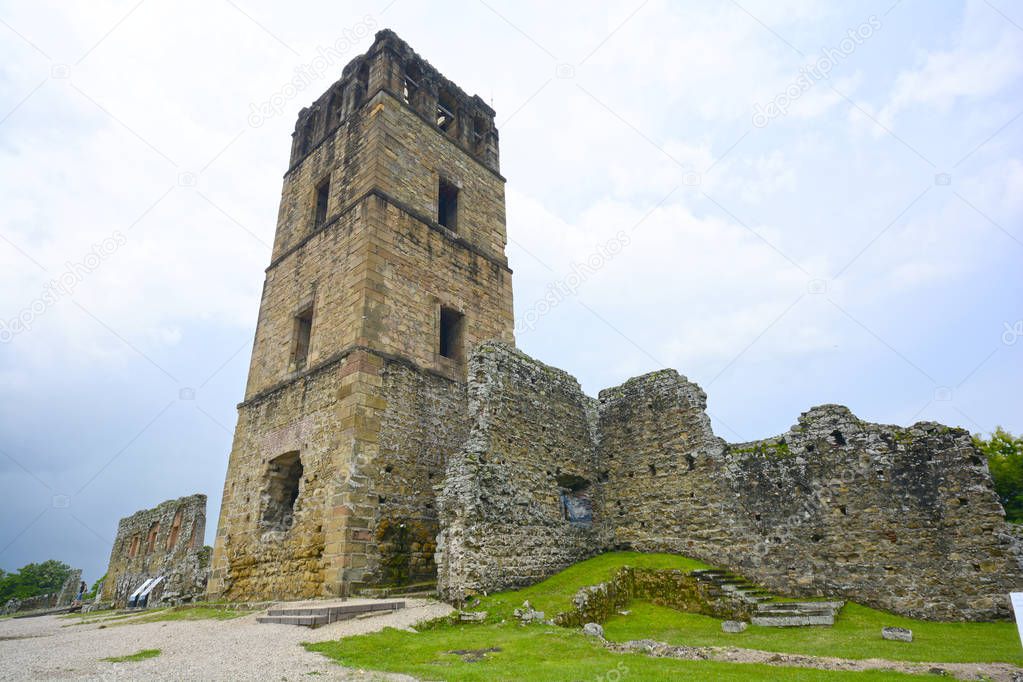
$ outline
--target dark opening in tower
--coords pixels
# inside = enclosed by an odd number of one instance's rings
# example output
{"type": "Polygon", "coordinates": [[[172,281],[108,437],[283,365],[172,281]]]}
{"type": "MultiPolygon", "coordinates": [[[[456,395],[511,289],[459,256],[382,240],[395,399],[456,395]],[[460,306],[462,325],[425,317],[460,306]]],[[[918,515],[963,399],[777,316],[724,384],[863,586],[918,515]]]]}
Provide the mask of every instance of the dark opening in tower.
{"type": "Polygon", "coordinates": [[[294,361],[294,366],[296,370],[303,369],[307,363],[311,339],[311,332],[313,316],[313,310],[311,306],[298,314],[295,319],[294,342],[294,349],[293,353],[294,361]]]}
{"type": "Polygon", "coordinates": [[[279,456],[270,462],[264,497],[264,508],[262,516],[262,523],[267,529],[282,531],[290,529],[294,523],[294,511],[299,492],[299,487],[303,472],[303,466],[298,452],[291,452],[279,456]]]}
{"type": "Polygon", "coordinates": [[[437,222],[441,225],[453,231],[457,231],[458,196],[459,190],[454,184],[440,177],[438,192],[438,215],[437,222]]]}
{"type": "Polygon", "coordinates": [[[329,176],[316,187],[314,222],[314,228],[320,228],[326,224],[329,198],[330,181],[329,176]]]}
{"type": "Polygon", "coordinates": [[[439,349],[440,355],[458,361],[463,360],[463,336],[464,316],[459,312],[451,308],[441,307],[439,349]]]}

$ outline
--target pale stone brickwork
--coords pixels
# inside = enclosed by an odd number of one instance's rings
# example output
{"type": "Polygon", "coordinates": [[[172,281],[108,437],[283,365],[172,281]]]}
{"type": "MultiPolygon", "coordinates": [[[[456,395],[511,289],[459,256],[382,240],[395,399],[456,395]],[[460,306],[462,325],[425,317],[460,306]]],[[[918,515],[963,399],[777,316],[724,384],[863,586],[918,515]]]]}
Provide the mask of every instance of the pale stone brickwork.
{"type": "Polygon", "coordinates": [[[451,458],[440,502],[442,513],[438,558],[440,591],[449,599],[532,583],[598,551],[617,548],[680,553],[725,567],[788,595],[844,597],[903,614],[932,619],[984,619],[1009,617],[1008,591],[1023,587],[1023,551],[997,500],[986,463],[965,431],[923,421],[909,428],[865,423],[842,406],[824,405],[804,413],[790,431],[773,439],[729,445],[712,433],[703,390],[672,370],[654,372],[600,393],[598,422],[591,436],[580,427],[585,399],[571,378],[496,342],[482,347],[469,363],[471,435],[463,449],[451,458]],[[552,500],[565,489],[558,473],[585,477],[594,505],[594,520],[589,530],[568,519],[552,500]],[[555,433],[553,439],[539,428],[546,423],[555,433]],[[581,533],[588,534],[585,542],[573,541],[581,533]]]}
{"type": "Polygon", "coordinates": [[[475,345],[490,338],[513,342],[511,275],[505,256],[504,180],[499,174],[494,112],[477,97],[470,97],[442,76],[389,31],[381,31],[370,50],[347,66],[338,82],[299,116],[284,184],[273,255],[266,276],[249,376],[229,462],[209,594],[234,598],[282,598],[345,594],[353,585],[432,579],[437,520],[433,487],[440,482],[448,453],[458,448],[466,430],[464,385],[465,357],[475,345]],[[457,209],[441,218],[441,181],[457,190],[457,209]],[[445,351],[441,341],[444,316],[454,314],[457,342],[445,351]],[[308,345],[302,339],[300,318],[310,319],[308,345]]]}
{"type": "Polygon", "coordinates": [[[102,599],[123,608],[130,594],[147,579],[164,576],[165,582],[159,587],[159,599],[168,603],[182,603],[201,598],[205,592],[209,569],[210,548],[203,545],[206,517],[206,495],[197,494],[163,502],[155,508],[140,511],[120,520],[105,579],[102,585],[102,599]]]}

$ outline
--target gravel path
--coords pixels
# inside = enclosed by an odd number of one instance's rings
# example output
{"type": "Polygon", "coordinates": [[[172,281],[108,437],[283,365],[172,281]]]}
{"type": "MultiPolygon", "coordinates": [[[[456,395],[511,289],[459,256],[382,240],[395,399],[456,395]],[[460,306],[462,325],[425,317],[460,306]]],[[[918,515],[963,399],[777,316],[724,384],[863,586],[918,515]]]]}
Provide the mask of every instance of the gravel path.
{"type": "Polygon", "coordinates": [[[0,680],[44,679],[49,680],[301,680],[320,679],[343,680],[414,680],[409,677],[343,668],[321,655],[305,651],[301,642],[330,640],[392,627],[404,628],[451,612],[449,605],[426,599],[406,599],[407,609],[374,617],[344,621],[315,629],[285,625],[257,624],[256,617],[264,612],[224,621],[209,620],[132,623],[115,626],[116,620],[101,629],[100,624],[70,625],[76,621],[55,616],[0,620],[0,680]],[[103,663],[102,658],[132,654],[143,649],[162,649],[160,656],[139,662],[103,663]]]}

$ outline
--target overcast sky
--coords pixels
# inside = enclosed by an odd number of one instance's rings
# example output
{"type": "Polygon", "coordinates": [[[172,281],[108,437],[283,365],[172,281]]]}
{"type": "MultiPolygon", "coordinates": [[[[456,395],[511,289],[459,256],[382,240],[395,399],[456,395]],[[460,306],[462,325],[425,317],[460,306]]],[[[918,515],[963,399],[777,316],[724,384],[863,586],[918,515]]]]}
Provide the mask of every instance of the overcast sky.
{"type": "Polygon", "coordinates": [[[0,568],[54,557],[83,568],[90,583],[104,572],[119,517],[195,491],[209,495],[207,542],[212,542],[226,467],[296,114],[338,78],[344,63],[367,48],[376,29],[390,27],[449,78],[494,105],[499,126],[520,348],[575,375],[589,394],[660,367],[674,367],[705,388],[716,433],[732,442],[780,434],[813,404],[843,403],[864,419],[905,425],[930,419],[984,433],[999,425],[1023,432],[1023,226],[1023,8],[1006,0],[934,3],[916,0],[845,3],[757,1],[563,3],[475,0],[458,3],[378,0],[366,3],[244,0],[0,2],[0,442],[0,568]]]}

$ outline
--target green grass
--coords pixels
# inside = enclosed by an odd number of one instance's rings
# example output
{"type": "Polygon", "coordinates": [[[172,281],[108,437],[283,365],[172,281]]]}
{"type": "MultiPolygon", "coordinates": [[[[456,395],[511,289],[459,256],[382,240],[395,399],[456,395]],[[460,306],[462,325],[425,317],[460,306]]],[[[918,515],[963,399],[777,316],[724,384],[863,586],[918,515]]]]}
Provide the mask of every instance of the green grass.
{"type": "Polygon", "coordinates": [[[144,649],[132,654],[124,656],[104,658],[100,660],[113,663],[136,662],[156,657],[161,654],[161,649],[144,649]]]}
{"type": "Polygon", "coordinates": [[[828,680],[908,680],[920,678],[884,672],[831,672],[767,665],[657,659],[639,654],[613,654],[577,630],[548,626],[521,626],[509,622],[504,624],[454,625],[413,633],[389,628],[377,633],[306,645],[307,650],[321,653],[346,666],[409,674],[423,679],[468,682],[518,681],[523,680],[548,682],[624,680],[628,682],[678,680],[712,680],[723,682],[756,680],[805,681],[828,680]],[[486,654],[481,661],[467,662],[450,651],[481,649],[499,647],[501,651],[486,654]]]}
{"type": "Polygon", "coordinates": [[[70,613],[58,616],[58,618],[65,619],[71,619],[76,620],[106,617],[115,614],[116,610],[112,609],[106,609],[87,612],[78,612],[70,613]]]}
{"type": "Polygon", "coordinates": [[[524,600],[529,600],[534,608],[545,612],[546,618],[552,618],[559,613],[572,609],[572,598],[580,588],[601,583],[611,578],[617,570],[625,566],[650,569],[678,569],[688,571],[710,567],[699,561],[676,555],[666,554],[647,554],[636,552],[612,552],[597,556],[574,565],[539,583],[519,590],[498,593],[481,599],[481,604],[472,610],[488,610],[488,622],[513,618],[513,610],[521,606],[524,600]]]}
{"type": "MultiPolygon", "coordinates": [[[[708,567],[700,562],[674,555],[614,552],[581,562],[534,586],[484,597],[475,609],[489,611],[486,624],[459,624],[443,619],[421,626],[418,633],[390,629],[346,639],[305,645],[307,649],[321,653],[347,666],[408,674],[430,680],[475,681],[506,680],[578,681],[643,680],[877,680],[920,679],[882,671],[860,672],[828,671],[752,664],[656,659],[640,654],[615,655],[576,629],[540,625],[520,626],[511,613],[527,599],[550,618],[571,608],[571,599],[581,587],[607,581],[621,566],[690,570],[708,567]],[[481,661],[469,662],[451,651],[494,648],[502,650],[485,654],[481,661]]],[[[751,627],[745,632],[734,636],[720,631],[720,620],[635,601],[630,606],[630,616],[613,616],[604,626],[608,638],[617,641],[647,638],[693,646],[732,646],[795,654],[933,662],[1007,662],[1023,666],[1023,657],[1013,623],[933,623],[894,616],[854,604],[847,605],[833,628],[801,628],[787,629],[751,627]],[[879,637],[882,626],[903,626],[914,630],[914,643],[889,642],[879,637]]]]}
{"type": "Polygon", "coordinates": [[[1003,662],[1023,666],[1023,654],[1015,624],[1011,622],[977,623],[937,623],[900,617],[852,603],[846,605],[832,627],[790,628],[767,628],[751,626],[743,633],[734,634],[722,633],[719,619],[696,614],[684,613],[637,600],[630,605],[628,616],[615,615],[604,624],[606,638],[615,641],[649,638],[673,644],[695,646],[733,646],[777,652],[858,659],[877,658],[892,660],[930,662],[1003,662]],[[914,641],[910,643],[882,640],[880,629],[885,626],[905,627],[913,631],[914,641]]]}

